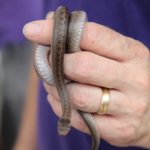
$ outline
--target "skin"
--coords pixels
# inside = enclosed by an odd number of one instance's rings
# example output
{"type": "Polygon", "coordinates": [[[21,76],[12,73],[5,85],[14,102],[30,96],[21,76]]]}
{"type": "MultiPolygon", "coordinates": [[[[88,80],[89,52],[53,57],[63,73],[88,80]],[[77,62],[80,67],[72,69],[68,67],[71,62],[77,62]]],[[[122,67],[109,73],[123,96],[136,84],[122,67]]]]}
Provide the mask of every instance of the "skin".
{"type": "MultiPolygon", "coordinates": [[[[122,35],[104,26],[95,23],[87,22],[84,28],[80,46],[85,51],[71,54],[65,54],[64,65],[64,72],[66,78],[77,81],[76,83],[69,83],[67,86],[70,97],[72,101],[73,112],[72,113],[72,126],[81,131],[89,134],[89,131],[84,122],[76,110],[77,109],[91,113],[97,125],[101,138],[105,140],[109,143],[116,146],[137,146],[146,148],[150,148],[150,75],[150,54],[148,48],[140,42],[128,37],[122,35]],[[110,100],[107,112],[103,115],[96,114],[100,106],[102,98],[102,91],[101,87],[109,88],[110,92],[110,100]]],[[[53,25],[52,14],[47,14],[47,20],[41,20],[32,22],[26,25],[23,30],[24,34],[29,40],[42,44],[48,45],[51,43],[52,29],[53,25]]],[[[60,117],[61,115],[61,104],[56,89],[45,84],[44,84],[46,91],[49,93],[47,98],[55,113],[60,117]]]]}

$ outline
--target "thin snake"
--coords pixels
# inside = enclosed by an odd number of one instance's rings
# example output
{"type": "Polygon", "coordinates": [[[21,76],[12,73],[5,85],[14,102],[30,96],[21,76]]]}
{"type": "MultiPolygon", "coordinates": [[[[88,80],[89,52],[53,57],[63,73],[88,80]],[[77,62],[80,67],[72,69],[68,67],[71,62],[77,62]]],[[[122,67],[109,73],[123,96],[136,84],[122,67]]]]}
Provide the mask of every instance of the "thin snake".
{"type": "MultiPolygon", "coordinates": [[[[45,45],[38,45],[35,51],[34,60],[34,67],[37,74],[42,81],[51,86],[55,86],[59,95],[61,101],[62,109],[62,115],[58,123],[58,131],[59,135],[64,136],[68,133],[71,127],[71,116],[72,112],[71,101],[69,97],[68,92],[66,87],[66,83],[70,82],[69,80],[65,80],[64,75],[63,67],[64,57],[64,53],[72,53],[81,51],[80,47],[79,47],[82,34],[84,26],[84,24],[87,20],[87,17],[85,12],[80,10],[74,11],[72,12],[70,16],[69,17],[69,12],[67,8],[64,6],[59,6],[55,12],[53,17],[54,21],[52,39],[51,46],[45,45]],[[49,61],[49,54],[50,56],[50,64],[49,61]]],[[[100,140],[100,136],[92,115],[89,113],[78,110],[79,113],[85,122],[89,129],[91,134],[93,143],[92,146],[92,150],[97,150],[99,145],[100,140]]]]}

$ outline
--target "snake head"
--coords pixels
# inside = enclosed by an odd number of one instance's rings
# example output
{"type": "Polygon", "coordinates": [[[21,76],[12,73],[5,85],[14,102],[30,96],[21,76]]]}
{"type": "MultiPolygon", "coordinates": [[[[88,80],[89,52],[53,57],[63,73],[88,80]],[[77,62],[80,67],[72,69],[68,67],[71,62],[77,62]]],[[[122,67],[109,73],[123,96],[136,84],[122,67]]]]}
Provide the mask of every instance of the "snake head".
{"type": "Polygon", "coordinates": [[[69,119],[60,119],[58,123],[58,132],[60,136],[65,136],[69,131],[71,127],[71,123],[69,119]]]}

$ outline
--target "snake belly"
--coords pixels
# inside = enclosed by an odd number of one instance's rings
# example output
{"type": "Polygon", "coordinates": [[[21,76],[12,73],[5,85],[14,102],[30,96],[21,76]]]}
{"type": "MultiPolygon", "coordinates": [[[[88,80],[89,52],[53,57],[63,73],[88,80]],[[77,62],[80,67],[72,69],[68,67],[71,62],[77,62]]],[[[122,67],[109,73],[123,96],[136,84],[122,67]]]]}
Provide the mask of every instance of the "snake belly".
{"type": "MultiPolygon", "coordinates": [[[[86,13],[83,11],[79,11],[79,10],[72,12],[69,20],[69,12],[67,8],[63,6],[59,6],[61,7],[58,7],[54,15],[54,22],[52,39],[51,48],[50,46],[38,45],[35,52],[34,59],[34,66],[38,76],[47,84],[52,86],[56,86],[61,102],[62,108],[62,115],[58,123],[58,133],[63,136],[67,134],[70,129],[71,125],[71,102],[68,94],[64,77],[63,69],[63,65],[64,55],[65,52],[70,53],[81,51],[80,47],[79,46],[85,21],[87,20],[86,13]],[[49,54],[51,54],[50,61],[51,62],[49,65],[49,54]],[[68,21],[69,23],[69,28],[68,25],[68,21]],[[67,31],[68,29],[68,33],[67,35],[67,31]]],[[[78,110],[79,113],[84,120],[90,130],[93,142],[92,146],[92,150],[97,150],[99,145],[100,139],[99,133],[94,121],[94,120],[91,114],[89,113],[78,110]]]]}

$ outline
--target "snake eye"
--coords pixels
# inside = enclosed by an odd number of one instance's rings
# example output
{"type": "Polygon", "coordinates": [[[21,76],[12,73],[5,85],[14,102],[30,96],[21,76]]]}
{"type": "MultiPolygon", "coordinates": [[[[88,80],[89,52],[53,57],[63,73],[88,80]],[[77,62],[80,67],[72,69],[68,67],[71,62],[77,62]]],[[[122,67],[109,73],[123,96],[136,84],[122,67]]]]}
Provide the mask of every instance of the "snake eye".
{"type": "Polygon", "coordinates": [[[65,119],[65,123],[70,123],[70,120],[69,119],[65,119]]]}

